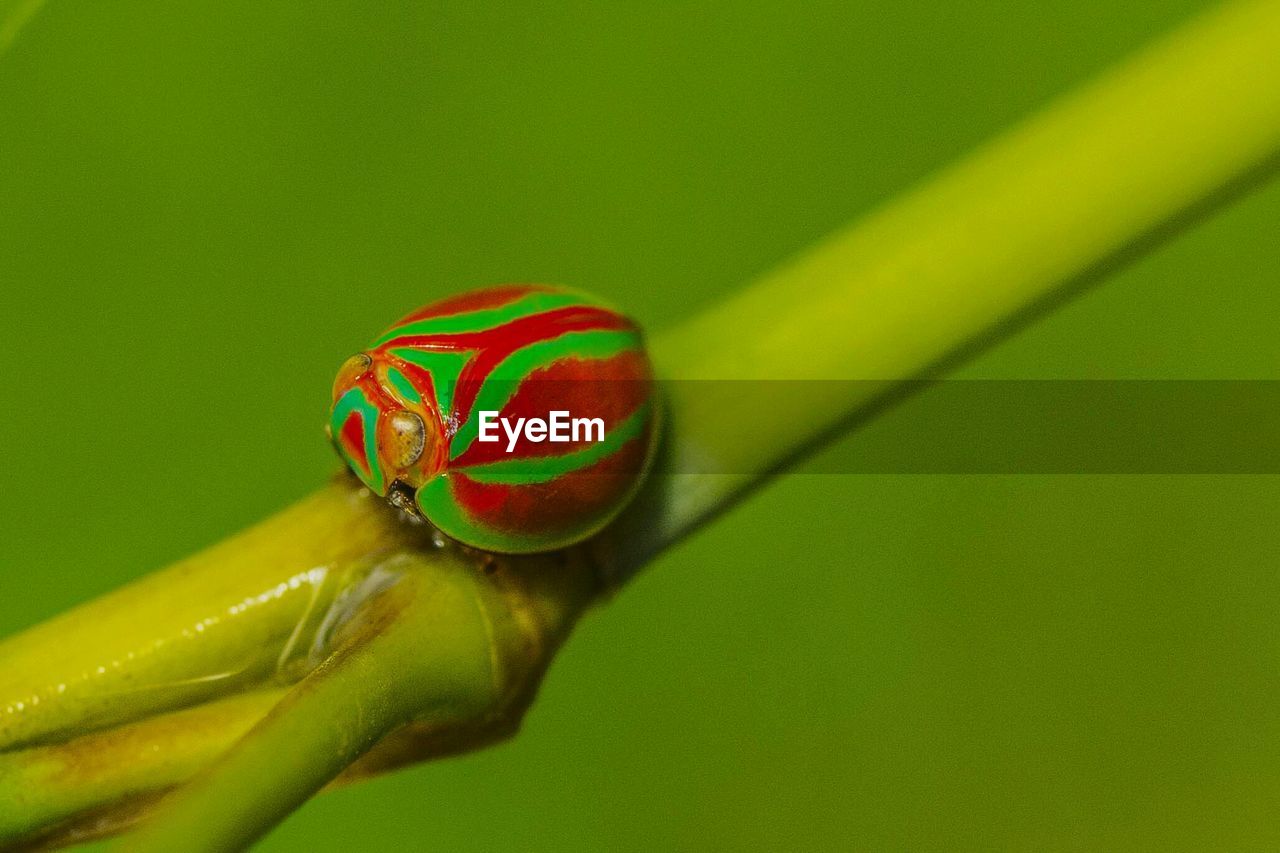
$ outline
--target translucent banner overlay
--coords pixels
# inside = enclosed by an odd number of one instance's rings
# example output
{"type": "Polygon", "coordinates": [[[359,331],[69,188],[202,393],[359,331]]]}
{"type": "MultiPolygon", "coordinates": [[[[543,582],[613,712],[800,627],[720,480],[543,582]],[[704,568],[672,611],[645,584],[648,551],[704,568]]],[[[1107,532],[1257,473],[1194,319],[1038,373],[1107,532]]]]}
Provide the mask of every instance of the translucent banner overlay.
{"type": "MultiPolygon", "coordinates": [[[[799,418],[807,417],[804,400],[874,400],[869,409],[828,431],[835,444],[803,464],[805,473],[867,474],[1280,474],[1280,380],[942,380],[914,382],[893,391],[886,382],[719,382],[669,383],[665,392],[702,399],[755,399],[762,407],[786,406],[799,418]]],[[[702,473],[737,473],[709,458],[699,459],[702,473]]],[[[675,473],[690,465],[666,453],[659,467],[675,473]]],[[[748,422],[741,425],[749,436],[753,426],[748,422]]]]}
{"type": "MultiPolygon", "coordinates": [[[[491,380],[482,392],[470,394],[479,408],[506,409],[501,400],[515,401],[509,410],[532,416],[562,409],[572,417],[603,417],[618,442],[646,434],[642,423],[653,400],[680,400],[671,415],[697,408],[703,413],[727,413],[712,433],[697,433],[692,453],[661,452],[654,468],[665,473],[737,474],[779,454],[778,444],[819,431],[832,445],[808,457],[800,469],[808,473],[865,474],[1280,474],[1280,380],[947,380],[907,383],[852,381],[701,381],[660,383],[656,389],[647,383],[595,379],[586,381],[526,381],[502,387],[491,380]],[[829,412],[857,403],[857,414],[844,421],[826,422],[813,401],[824,401],[829,412]],[[794,428],[778,428],[779,416],[799,421],[794,428]],[[721,445],[733,447],[735,456],[717,454],[721,445]],[[750,451],[751,441],[758,441],[760,457],[750,451]],[[719,440],[724,431],[735,433],[726,443],[719,440]]],[[[591,452],[585,443],[560,444],[522,440],[513,455],[530,459],[560,453],[591,452]]],[[[505,433],[500,448],[483,451],[496,461],[507,459],[505,433]]],[[[674,418],[663,418],[665,430],[680,429],[674,418]]],[[[459,385],[458,398],[469,396],[459,385]]],[[[796,453],[807,447],[784,448],[796,453]]]]}

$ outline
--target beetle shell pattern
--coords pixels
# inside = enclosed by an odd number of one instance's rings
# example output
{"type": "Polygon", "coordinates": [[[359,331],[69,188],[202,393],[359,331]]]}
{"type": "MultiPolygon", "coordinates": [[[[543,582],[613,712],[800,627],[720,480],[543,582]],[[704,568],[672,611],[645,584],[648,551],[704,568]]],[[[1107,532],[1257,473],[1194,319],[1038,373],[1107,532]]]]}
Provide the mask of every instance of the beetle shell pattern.
{"type": "Polygon", "coordinates": [[[338,453],[367,487],[385,498],[412,492],[417,510],[446,535],[474,548],[504,553],[530,553],[561,548],[591,536],[616,515],[636,491],[652,457],[657,434],[654,380],[640,330],[631,320],[584,293],[546,285],[507,285],[475,291],[433,303],[406,316],[342,366],[335,381],[329,430],[338,453]],[[479,441],[479,411],[497,411],[500,419],[545,418],[555,410],[602,419],[603,439],[564,442],[534,441],[523,433],[508,452],[508,436],[498,429],[499,441],[479,441]]]}

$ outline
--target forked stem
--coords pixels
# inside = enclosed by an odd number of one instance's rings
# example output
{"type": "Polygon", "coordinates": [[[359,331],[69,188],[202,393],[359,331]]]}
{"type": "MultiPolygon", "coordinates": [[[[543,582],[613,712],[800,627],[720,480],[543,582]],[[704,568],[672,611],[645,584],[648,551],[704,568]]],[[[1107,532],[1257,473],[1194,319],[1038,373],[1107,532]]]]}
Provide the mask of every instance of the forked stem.
{"type": "Polygon", "coordinates": [[[504,620],[494,621],[494,609],[501,606],[465,562],[447,553],[424,557],[402,552],[380,568],[396,575],[394,583],[371,600],[357,616],[358,623],[338,651],[287,694],[273,710],[224,755],[162,804],[158,813],[136,833],[121,840],[121,848],[132,851],[217,851],[243,848],[318,791],[388,733],[409,723],[445,726],[466,721],[495,708],[506,693],[505,659],[493,651],[503,643],[504,620]]]}

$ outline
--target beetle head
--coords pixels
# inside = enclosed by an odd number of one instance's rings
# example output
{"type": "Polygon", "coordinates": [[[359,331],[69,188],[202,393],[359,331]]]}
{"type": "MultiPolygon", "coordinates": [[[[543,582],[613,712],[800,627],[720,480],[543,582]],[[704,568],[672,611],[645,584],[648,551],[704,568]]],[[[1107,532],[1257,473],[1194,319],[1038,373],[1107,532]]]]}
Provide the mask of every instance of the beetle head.
{"type": "Polygon", "coordinates": [[[418,377],[412,367],[400,364],[378,353],[361,352],[349,358],[340,369],[334,383],[332,408],[327,429],[339,454],[359,478],[375,493],[386,496],[396,482],[415,489],[443,468],[444,446],[440,415],[414,380],[418,377]]]}

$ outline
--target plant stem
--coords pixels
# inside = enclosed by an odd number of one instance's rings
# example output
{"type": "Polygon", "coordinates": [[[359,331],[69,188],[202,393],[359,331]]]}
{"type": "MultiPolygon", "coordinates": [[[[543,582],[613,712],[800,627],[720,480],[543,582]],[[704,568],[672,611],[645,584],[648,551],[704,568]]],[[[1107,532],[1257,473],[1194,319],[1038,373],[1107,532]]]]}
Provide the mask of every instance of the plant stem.
{"type": "Polygon", "coordinates": [[[129,798],[157,791],[157,779],[183,780],[208,765],[260,720],[284,694],[283,688],[239,695],[79,738],[72,742],[0,754],[0,840],[21,837],[42,827],[53,826],[76,811],[96,809],[95,821],[102,829],[130,821],[134,811],[129,798]],[[102,812],[103,806],[124,805],[120,814],[102,812]]]}
{"type": "Polygon", "coordinates": [[[18,36],[22,29],[43,7],[45,0],[3,0],[0,4],[0,58],[9,49],[18,36]]]}
{"type": "Polygon", "coordinates": [[[627,569],[635,568],[787,460],[853,417],[901,380],[928,376],[957,352],[972,348],[1054,292],[1098,276],[1130,249],[1145,248],[1272,165],[1280,144],[1280,2],[1249,0],[1224,5],[1195,20],[851,227],[841,230],[715,307],[657,337],[653,347],[660,375],[669,381],[676,475],[658,479],[641,515],[620,534],[627,569]],[[827,379],[867,382],[776,382],[827,379]]]}
{"type": "Polygon", "coordinates": [[[488,585],[459,557],[432,554],[429,559],[411,555],[396,556],[381,567],[396,573],[395,583],[368,604],[355,635],[286,697],[245,738],[166,802],[159,816],[146,824],[122,846],[134,851],[223,850],[245,847],[331,780],[388,733],[412,721],[443,724],[470,720],[494,707],[505,692],[506,677],[495,670],[505,659],[492,651],[510,640],[495,635],[488,585]]]}
{"type": "Polygon", "coordinates": [[[49,740],[72,728],[82,731],[185,706],[234,691],[278,683],[280,656],[299,625],[323,613],[340,590],[350,565],[376,551],[416,546],[430,539],[424,530],[397,523],[383,503],[339,480],[262,523],[150,576],[0,642],[0,748],[49,740]]]}

